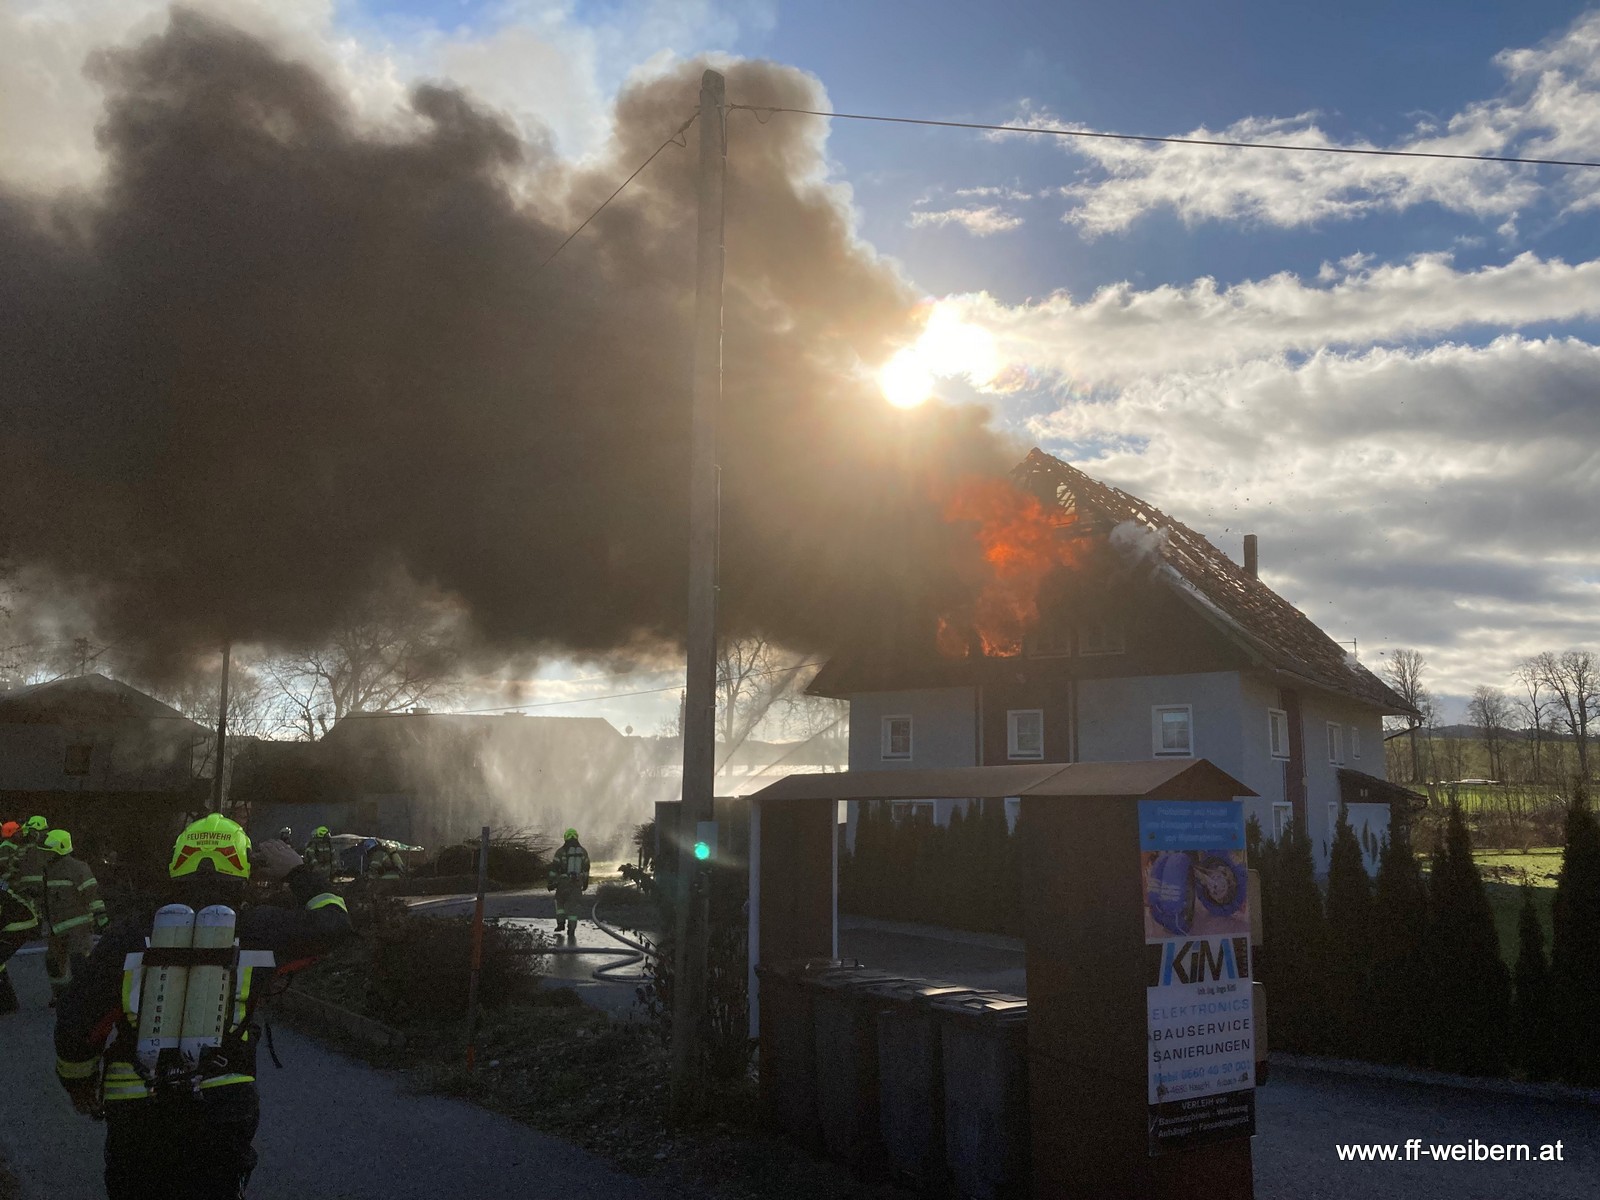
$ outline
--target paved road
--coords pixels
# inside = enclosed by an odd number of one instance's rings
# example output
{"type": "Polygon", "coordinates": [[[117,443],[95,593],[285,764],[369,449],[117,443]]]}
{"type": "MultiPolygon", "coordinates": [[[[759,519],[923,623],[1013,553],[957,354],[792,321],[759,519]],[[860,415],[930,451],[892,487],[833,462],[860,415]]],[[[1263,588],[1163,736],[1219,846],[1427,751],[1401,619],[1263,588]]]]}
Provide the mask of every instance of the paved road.
{"type": "MultiPolygon", "coordinates": [[[[274,1037],[286,1070],[278,1071],[262,1061],[263,1123],[256,1143],[261,1159],[249,1193],[251,1200],[395,1200],[406,1197],[440,1196],[474,1200],[524,1200],[534,1194],[578,1200],[663,1200],[660,1192],[615,1171],[578,1148],[460,1100],[406,1093],[396,1075],[371,1069],[279,1026],[274,1037]]],[[[53,1077],[52,1023],[41,957],[35,954],[14,959],[11,968],[25,1011],[0,1018],[0,1146],[21,1184],[23,1200],[82,1200],[101,1195],[100,1162],[103,1126],[76,1116],[53,1077]]]]}

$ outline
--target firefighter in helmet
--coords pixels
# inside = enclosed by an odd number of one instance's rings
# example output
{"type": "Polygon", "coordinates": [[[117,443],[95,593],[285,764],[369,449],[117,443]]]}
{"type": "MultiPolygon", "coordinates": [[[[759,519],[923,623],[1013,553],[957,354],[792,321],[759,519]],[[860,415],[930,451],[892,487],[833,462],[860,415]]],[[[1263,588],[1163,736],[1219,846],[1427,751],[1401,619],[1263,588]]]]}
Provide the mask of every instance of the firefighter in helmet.
{"type": "Polygon", "coordinates": [[[305,864],[331,880],[334,875],[337,858],[329,829],[326,825],[318,825],[314,831],[306,846],[303,856],[305,864]]]}
{"type": "Polygon", "coordinates": [[[241,1196],[257,1160],[252,1144],[260,1113],[254,1077],[258,1033],[255,1006],[275,975],[328,952],[352,932],[343,900],[284,843],[273,838],[254,846],[238,823],[214,813],[189,824],[174,846],[166,907],[112,926],[74,977],[56,1010],[57,1074],[78,1112],[106,1118],[105,1179],[109,1200],[155,1196],[176,1200],[241,1196]],[[168,987],[176,966],[186,966],[189,1000],[203,972],[217,989],[217,1005],[173,1005],[168,987]],[[267,905],[241,909],[250,878],[286,884],[298,908],[267,905]]]}
{"type": "Polygon", "coordinates": [[[549,869],[547,889],[556,893],[556,933],[560,933],[565,928],[568,939],[575,938],[581,898],[589,883],[590,861],[588,853],[581,844],[576,830],[568,827],[563,834],[563,845],[553,854],[549,869]]]}
{"type": "Polygon", "coordinates": [[[42,871],[44,886],[43,928],[49,939],[46,954],[46,969],[54,1003],[66,989],[72,977],[74,964],[87,958],[93,947],[93,935],[108,924],[105,905],[99,894],[97,881],[89,866],[74,856],[71,834],[62,828],[47,832],[42,844],[47,857],[42,871]]]}
{"type": "Polygon", "coordinates": [[[0,828],[0,1014],[16,1012],[18,1001],[7,970],[8,960],[22,945],[36,935],[39,925],[38,914],[31,904],[11,888],[8,879],[11,869],[20,857],[23,848],[20,843],[21,823],[7,820],[0,828]]]}

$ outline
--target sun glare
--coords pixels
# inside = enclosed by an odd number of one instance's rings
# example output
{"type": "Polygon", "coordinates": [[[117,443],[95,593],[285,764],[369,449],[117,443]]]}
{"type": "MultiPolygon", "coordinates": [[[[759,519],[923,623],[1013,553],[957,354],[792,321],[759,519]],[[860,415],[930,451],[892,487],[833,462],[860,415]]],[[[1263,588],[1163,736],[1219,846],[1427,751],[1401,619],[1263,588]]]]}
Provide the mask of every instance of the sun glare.
{"type": "Polygon", "coordinates": [[[939,379],[964,378],[980,388],[991,381],[1000,373],[1002,365],[994,339],[988,331],[965,322],[951,309],[936,305],[917,341],[897,351],[879,371],[878,382],[888,403],[900,408],[914,408],[930,398],[939,379]]]}

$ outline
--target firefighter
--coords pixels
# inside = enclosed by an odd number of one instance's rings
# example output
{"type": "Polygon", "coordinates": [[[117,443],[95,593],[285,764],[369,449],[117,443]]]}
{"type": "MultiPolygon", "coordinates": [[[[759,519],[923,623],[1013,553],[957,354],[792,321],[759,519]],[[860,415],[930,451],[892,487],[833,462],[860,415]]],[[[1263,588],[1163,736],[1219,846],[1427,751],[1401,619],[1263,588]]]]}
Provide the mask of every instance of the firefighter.
{"type": "Polygon", "coordinates": [[[364,876],[376,894],[383,895],[392,892],[404,874],[404,866],[399,854],[394,848],[375,839],[369,839],[364,867],[364,876]]]}
{"type": "MultiPolygon", "coordinates": [[[[56,1028],[57,1074],[78,1112],[106,1118],[105,1179],[109,1200],[162,1196],[165,1200],[241,1197],[257,1159],[252,1144],[260,1113],[254,1077],[258,1033],[255,1006],[272,977],[328,952],[352,933],[344,901],[284,843],[272,839],[254,847],[239,824],[214,813],[192,823],[178,838],[169,868],[169,908],[112,926],[75,978],[58,1006],[56,1028]],[[172,912],[236,914],[237,955],[221,978],[225,1020],[219,1046],[150,1067],[138,1036],[163,1006],[146,1004],[144,1014],[132,1014],[155,967],[129,955],[154,953],[148,946],[172,912]],[[284,881],[300,908],[262,905],[241,910],[247,880],[284,881]]],[[[204,958],[188,968],[192,976],[214,963],[204,958]]],[[[190,950],[190,956],[234,953],[190,950]]],[[[189,1033],[187,1003],[181,1032],[189,1033]]]]}
{"type": "Polygon", "coordinates": [[[17,1011],[18,1000],[7,969],[9,959],[19,948],[38,933],[39,921],[37,913],[32,905],[0,878],[0,1015],[17,1011]]]}
{"type": "Polygon", "coordinates": [[[27,819],[14,837],[13,843],[17,848],[10,861],[6,877],[13,891],[19,893],[36,908],[41,906],[43,899],[43,870],[46,860],[42,842],[50,826],[44,817],[36,815],[27,819]]]}
{"type": "Polygon", "coordinates": [[[556,892],[556,932],[560,934],[564,926],[569,939],[575,939],[580,898],[589,885],[590,863],[588,852],[581,846],[576,829],[569,828],[563,833],[564,845],[553,854],[549,870],[547,889],[556,892]]]}
{"type": "Polygon", "coordinates": [[[305,864],[330,879],[334,876],[337,856],[331,838],[329,829],[325,824],[316,828],[306,847],[303,857],[305,864]]]}
{"type": "Polygon", "coordinates": [[[45,902],[43,909],[43,928],[49,939],[46,954],[46,968],[52,994],[52,1004],[57,1002],[71,980],[75,961],[87,958],[93,947],[93,934],[108,924],[105,906],[99,895],[97,880],[86,864],[72,856],[73,846],[69,831],[55,828],[47,833],[42,844],[47,857],[43,870],[45,902]]]}

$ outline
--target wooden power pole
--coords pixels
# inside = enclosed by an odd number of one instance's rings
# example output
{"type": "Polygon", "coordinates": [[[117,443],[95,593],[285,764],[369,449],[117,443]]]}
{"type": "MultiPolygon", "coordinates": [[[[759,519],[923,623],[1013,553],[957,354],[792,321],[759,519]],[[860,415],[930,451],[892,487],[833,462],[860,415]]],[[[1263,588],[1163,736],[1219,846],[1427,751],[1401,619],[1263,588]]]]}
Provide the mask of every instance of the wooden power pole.
{"type": "Polygon", "coordinates": [[[724,255],[725,81],[720,73],[708,69],[703,75],[699,111],[698,231],[691,430],[689,580],[686,640],[687,675],[683,722],[683,775],[679,818],[671,1074],[672,1108],[678,1119],[699,1115],[705,1100],[703,1025],[706,1002],[708,899],[706,882],[693,850],[697,823],[713,819],[716,684],[717,574],[719,506],[716,427],[722,388],[722,320],[724,255]]]}
{"type": "Polygon", "coordinates": [[[231,658],[231,639],[224,639],[223,650],[219,715],[217,724],[216,747],[211,802],[211,810],[219,814],[222,810],[224,783],[224,771],[227,731],[227,715],[229,699],[229,681],[231,658]]]}

